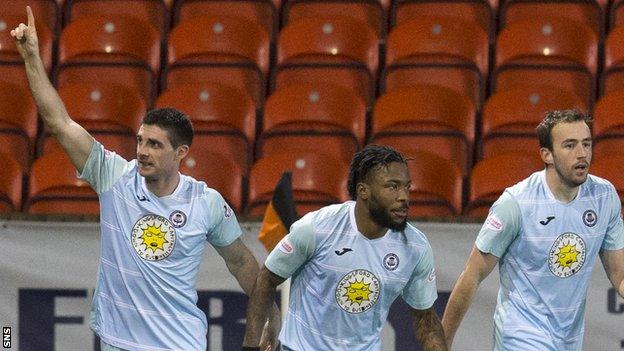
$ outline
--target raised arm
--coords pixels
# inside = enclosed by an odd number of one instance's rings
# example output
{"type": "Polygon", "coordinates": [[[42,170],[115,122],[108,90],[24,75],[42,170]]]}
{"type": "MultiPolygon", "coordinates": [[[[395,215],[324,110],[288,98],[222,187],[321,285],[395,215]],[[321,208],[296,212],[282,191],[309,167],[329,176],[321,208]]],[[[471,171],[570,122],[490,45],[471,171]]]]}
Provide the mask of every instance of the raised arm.
{"type": "Polygon", "coordinates": [[[441,325],[440,320],[432,306],[430,309],[422,310],[412,309],[413,319],[413,326],[416,338],[421,344],[425,351],[446,351],[447,349],[443,329],[441,325]]]}
{"type": "Polygon", "coordinates": [[[265,265],[260,271],[250,298],[247,310],[246,331],[243,343],[243,347],[256,347],[260,344],[261,332],[269,312],[269,308],[274,302],[276,287],[286,280],[268,270],[265,265]]]}
{"type": "Polygon", "coordinates": [[[27,6],[28,25],[21,23],[11,31],[11,36],[15,38],[17,48],[24,61],[31,92],[35,100],[42,118],[49,132],[56,137],[78,171],[82,172],[91,150],[93,139],[86,130],[70,118],[62,101],[50,81],[48,77],[39,54],[38,39],[35,24],[34,16],[31,9],[27,6]]]}
{"type": "Polygon", "coordinates": [[[470,305],[479,285],[491,272],[498,262],[498,257],[491,254],[481,252],[476,246],[474,246],[465,267],[453,289],[451,294],[442,319],[442,324],[449,349],[451,348],[454,336],[462,320],[470,305]]]}
{"type": "Polygon", "coordinates": [[[600,257],[606,273],[613,286],[616,290],[620,296],[624,297],[624,249],[617,250],[600,250],[600,257]]]}

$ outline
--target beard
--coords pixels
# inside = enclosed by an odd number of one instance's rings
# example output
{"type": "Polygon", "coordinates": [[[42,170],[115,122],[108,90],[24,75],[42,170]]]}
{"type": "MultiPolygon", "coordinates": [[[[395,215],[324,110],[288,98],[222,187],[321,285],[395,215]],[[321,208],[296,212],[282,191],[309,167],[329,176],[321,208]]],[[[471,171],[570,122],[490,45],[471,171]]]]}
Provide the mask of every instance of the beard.
{"type": "Polygon", "coordinates": [[[394,231],[402,231],[406,228],[407,224],[407,219],[404,219],[400,222],[395,222],[391,217],[387,209],[380,205],[378,201],[372,196],[368,204],[370,217],[376,224],[394,231]]]}
{"type": "Polygon", "coordinates": [[[560,168],[558,164],[555,159],[555,161],[553,164],[556,172],[563,183],[567,186],[571,188],[577,187],[584,183],[587,179],[587,173],[586,173],[584,178],[583,179],[579,181],[575,180],[573,176],[572,175],[568,176],[566,176],[565,172],[560,168]]]}

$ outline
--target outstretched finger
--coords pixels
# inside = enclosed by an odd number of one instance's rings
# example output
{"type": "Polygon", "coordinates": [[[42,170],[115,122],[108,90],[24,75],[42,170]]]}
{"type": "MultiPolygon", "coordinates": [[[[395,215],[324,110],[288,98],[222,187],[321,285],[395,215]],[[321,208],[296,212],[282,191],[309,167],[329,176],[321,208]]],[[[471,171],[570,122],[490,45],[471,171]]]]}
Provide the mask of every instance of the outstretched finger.
{"type": "Polygon", "coordinates": [[[34,31],[35,27],[35,21],[33,13],[31,8],[29,6],[26,7],[27,12],[28,22],[28,27],[33,29],[34,31]]]}

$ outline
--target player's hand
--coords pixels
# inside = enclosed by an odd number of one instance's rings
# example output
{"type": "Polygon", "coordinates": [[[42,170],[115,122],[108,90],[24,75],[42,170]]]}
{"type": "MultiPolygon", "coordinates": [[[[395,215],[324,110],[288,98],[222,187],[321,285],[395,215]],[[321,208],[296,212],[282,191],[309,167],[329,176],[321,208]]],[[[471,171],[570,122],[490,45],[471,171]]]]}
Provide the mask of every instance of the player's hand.
{"type": "Polygon", "coordinates": [[[277,350],[277,339],[280,329],[280,321],[270,320],[265,323],[262,334],[260,342],[260,351],[270,351],[277,350]]]}
{"type": "Polygon", "coordinates": [[[14,29],[10,32],[11,36],[15,38],[17,49],[24,60],[33,57],[38,57],[39,55],[38,39],[35,24],[34,16],[30,7],[26,7],[28,17],[27,24],[21,23],[14,29]]]}

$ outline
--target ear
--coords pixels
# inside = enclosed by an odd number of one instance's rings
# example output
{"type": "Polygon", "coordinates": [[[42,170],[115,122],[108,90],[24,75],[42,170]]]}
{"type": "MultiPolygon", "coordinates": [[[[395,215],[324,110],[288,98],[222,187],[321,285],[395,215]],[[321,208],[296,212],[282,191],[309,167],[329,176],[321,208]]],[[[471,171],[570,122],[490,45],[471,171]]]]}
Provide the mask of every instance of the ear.
{"type": "Polygon", "coordinates": [[[187,145],[180,145],[176,150],[176,154],[177,156],[180,160],[187,156],[189,152],[189,146],[187,145]]]}
{"type": "Polygon", "coordinates": [[[366,200],[369,198],[370,194],[370,187],[366,184],[362,182],[361,182],[356,185],[356,190],[357,198],[364,199],[362,200],[366,200]]]}
{"type": "Polygon", "coordinates": [[[552,165],[554,162],[553,158],[552,151],[545,147],[541,147],[543,148],[540,148],[540,155],[543,161],[546,165],[552,165]]]}

